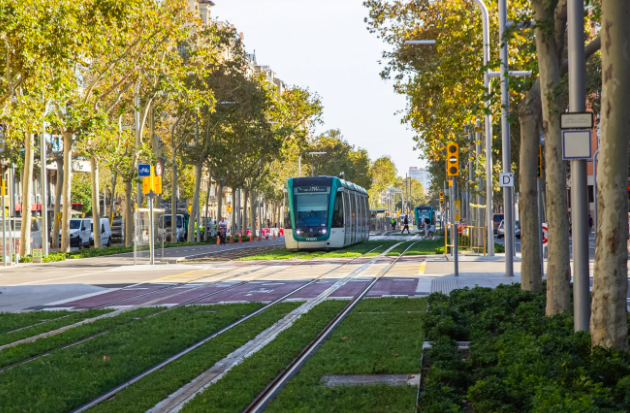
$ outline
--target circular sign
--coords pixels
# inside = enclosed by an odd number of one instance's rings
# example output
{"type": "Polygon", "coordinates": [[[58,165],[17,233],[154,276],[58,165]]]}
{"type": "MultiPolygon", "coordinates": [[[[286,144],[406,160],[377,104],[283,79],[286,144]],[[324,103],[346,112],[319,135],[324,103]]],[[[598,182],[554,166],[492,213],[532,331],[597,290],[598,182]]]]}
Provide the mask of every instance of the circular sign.
{"type": "Polygon", "coordinates": [[[543,246],[547,244],[548,242],[548,225],[547,223],[543,223],[542,226],[542,240],[543,246]]]}
{"type": "Polygon", "coordinates": [[[157,163],[155,169],[156,176],[161,176],[162,174],[162,167],[160,163],[157,163]]]}

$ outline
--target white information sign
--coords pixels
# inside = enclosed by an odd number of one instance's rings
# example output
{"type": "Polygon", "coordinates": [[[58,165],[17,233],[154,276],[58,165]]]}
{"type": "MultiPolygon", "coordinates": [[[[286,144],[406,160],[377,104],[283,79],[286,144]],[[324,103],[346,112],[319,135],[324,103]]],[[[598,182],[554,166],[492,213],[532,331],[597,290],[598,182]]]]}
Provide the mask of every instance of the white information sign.
{"type": "Polygon", "coordinates": [[[563,160],[592,159],[591,130],[564,130],[562,133],[562,140],[563,160]]]}
{"type": "Polygon", "coordinates": [[[500,187],[514,187],[514,174],[512,173],[500,173],[499,175],[500,187]]]}
{"type": "Polygon", "coordinates": [[[561,113],[561,129],[591,129],[594,127],[593,120],[593,113],[589,112],[582,113],[561,113]]]}

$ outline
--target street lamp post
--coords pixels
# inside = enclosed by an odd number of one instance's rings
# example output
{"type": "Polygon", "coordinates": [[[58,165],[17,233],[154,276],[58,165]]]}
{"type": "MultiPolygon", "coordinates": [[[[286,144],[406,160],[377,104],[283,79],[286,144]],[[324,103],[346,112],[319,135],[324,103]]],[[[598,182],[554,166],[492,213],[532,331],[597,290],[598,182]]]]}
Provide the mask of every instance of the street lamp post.
{"type": "MultiPolygon", "coordinates": [[[[301,177],[301,160],[302,156],[301,153],[298,157],[298,177],[301,177]]],[[[310,155],[323,155],[328,153],[326,152],[308,152],[305,154],[310,155]]],[[[312,176],[314,176],[314,167],[312,164],[312,176]]]]}

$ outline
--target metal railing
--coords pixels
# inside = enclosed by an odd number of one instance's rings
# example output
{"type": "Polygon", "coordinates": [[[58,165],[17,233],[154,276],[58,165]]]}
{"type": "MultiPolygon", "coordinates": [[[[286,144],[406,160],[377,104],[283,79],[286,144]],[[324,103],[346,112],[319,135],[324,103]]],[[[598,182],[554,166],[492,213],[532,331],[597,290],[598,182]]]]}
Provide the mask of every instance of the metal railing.
{"type": "Polygon", "coordinates": [[[486,246],[485,227],[471,226],[461,225],[463,224],[456,225],[457,233],[457,243],[455,244],[451,234],[453,226],[453,224],[447,224],[444,238],[445,244],[444,255],[448,254],[449,248],[454,248],[456,244],[459,252],[464,251],[477,252],[475,253],[486,255],[486,246]]]}

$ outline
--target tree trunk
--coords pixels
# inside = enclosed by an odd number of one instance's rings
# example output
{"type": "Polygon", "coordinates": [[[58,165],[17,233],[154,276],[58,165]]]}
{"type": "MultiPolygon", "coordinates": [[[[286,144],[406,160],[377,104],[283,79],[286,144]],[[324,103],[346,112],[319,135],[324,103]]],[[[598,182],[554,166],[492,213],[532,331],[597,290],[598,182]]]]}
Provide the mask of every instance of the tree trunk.
{"type": "Polygon", "coordinates": [[[232,209],[231,224],[232,234],[233,236],[235,232],[236,214],[236,189],[232,187],[232,209]]]}
{"type": "Polygon", "coordinates": [[[55,187],[55,203],[53,211],[52,244],[52,248],[59,248],[60,244],[59,239],[60,230],[59,225],[60,221],[58,218],[61,207],[61,202],[63,183],[63,159],[57,157],[56,160],[57,167],[57,171],[55,187]]]}
{"type": "Polygon", "coordinates": [[[92,208],[94,248],[102,248],[100,215],[99,184],[98,163],[95,158],[91,158],[90,161],[92,172],[91,170],[92,188],[92,208]]]}
{"type": "Polygon", "coordinates": [[[597,176],[598,194],[598,225],[596,237],[595,265],[592,295],[592,313],[590,321],[590,328],[592,345],[623,350],[628,350],[627,313],[627,301],[628,280],[627,276],[628,254],[628,193],[627,188],[628,154],[629,150],[628,127],[630,120],[630,82],[627,77],[630,67],[630,25],[630,4],[626,1],[602,0],[602,62],[601,133],[599,158],[600,172],[597,176]]]}
{"type": "Polygon", "coordinates": [[[117,176],[118,172],[114,171],[112,178],[112,183],[110,200],[111,204],[109,220],[110,220],[110,225],[112,224],[114,213],[115,204],[116,186],[117,176]]]}
{"type": "Polygon", "coordinates": [[[134,209],[133,190],[133,184],[131,179],[127,179],[125,183],[125,211],[124,228],[125,232],[124,236],[125,240],[125,246],[130,248],[133,244],[134,236],[134,230],[133,213],[134,209]]]}
{"type": "MultiPolygon", "coordinates": [[[[548,214],[549,234],[547,273],[547,294],[546,315],[551,316],[557,314],[570,312],[570,281],[571,275],[570,268],[567,194],[566,179],[566,163],[562,158],[562,146],[559,114],[564,111],[562,104],[562,98],[559,91],[560,81],[560,63],[553,31],[549,33],[544,27],[537,27],[535,33],[540,79],[543,114],[543,129],[545,136],[545,150],[547,189],[554,196],[548,198],[547,210],[548,214]]],[[[555,9],[546,7],[550,4],[543,0],[532,1],[536,21],[553,21],[555,9]]]]}
{"type": "Polygon", "coordinates": [[[250,228],[253,226],[249,225],[249,224],[247,210],[247,204],[249,196],[249,188],[245,187],[243,191],[243,229],[245,229],[249,226],[250,228]]]}
{"type": "Polygon", "coordinates": [[[208,208],[210,194],[212,185],[212,174],[209,170],[208,185],[205,202],[204,205],[204,214],[205,212],[204,218],[205,224],[204,226],[205,230],[204,237],[204,241],[206,241],[207,236],[205,235],[210,232],[212,228],[210,228],[209,223],[209,206],[208,208]]]}
{"type": "MultiPolygon", "coordinates": [[[[195,231],[195,224],[198,216],[200,192],[202,170],[203,168],[203,160],[194,165],[195,182],[194,193],[190,216],[189,220],[188,231],[188,242],[196,242],[195,231]]],[[[200,227],[199,223],[197,223],[197,227],[200,227]]]]}
{"type": "Polygon", "coordinates": [[[73,134],[66,132],[62,132],[63,137],[64,165],[62,197],[63,201],[62,216],[62,223],[61,252],[70,252],[70,224],[72,203],[71,196],[71,181],[72,177],[71,160],[71,156],[73,140],[73,134]]]}
{"type": "MultiPolygon", "coordinates": [[[[177,212],[177,167],[176,148],[173,144],[172,153],[172,160],[171,183],[171,242],[174,243],[179,241],[177,238],[176,220],[177,212]]],[[[174,134],[172,138],[174,140],[174,134]]]]}
{"type": "MultiPolygon", "coordinates": [[[[33,134],[27,130],[25,138],[25,157],[24,168],[22,174],[22,197],[21,214],[22,212],[21,227],[20,256],[25,256],[29,254],[31,249],[31,197],[33,193],[33,186],[34,182],[33,178],[34,164],[34,149],[33,134]]],[[[47,234],[42,234],[42,240],[45,240],[47,234]]]]}
{"type": "Polygon", "coordinates": [[[521,270],[521,289],[531,291],[542,291],[542,278],[540,260],[540,242],[539,237],[542,225],[538,222],[538,214],[534,213],[538,210],[537,166],[539,139],[539,131],[538,124],[533,108],[539,107],[534,100],[540,100],[540,89],[529,91],[525,99],[520,102],[518,110],[521,136],[519,167],[520,203],[519,201],[521,229],[521,251],[522,255],[521,270]]]}
{"type": "Polygon", "coordinates": [[[217,209],[216,220],[221,221],[223,217],[222,209],[223,207],[223,198],[222,193],[223,195],[223,188],[224,186],[222,182],[219,182],[218,188],[218,192],[216,193],[217,199],[217,209]]]}
{"type": "Polygon", "coordinates": [[[252,235],[255,239],[257,236],[258,227],[256,224],[256,217],[257,219],[256,208],[258,203],[258,199],[256,191],[252,188],[251,191],[250,210],[252,235]]]}

